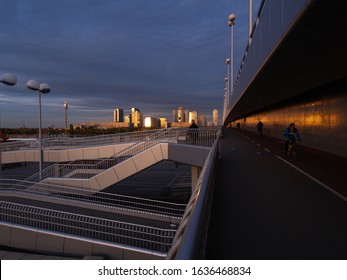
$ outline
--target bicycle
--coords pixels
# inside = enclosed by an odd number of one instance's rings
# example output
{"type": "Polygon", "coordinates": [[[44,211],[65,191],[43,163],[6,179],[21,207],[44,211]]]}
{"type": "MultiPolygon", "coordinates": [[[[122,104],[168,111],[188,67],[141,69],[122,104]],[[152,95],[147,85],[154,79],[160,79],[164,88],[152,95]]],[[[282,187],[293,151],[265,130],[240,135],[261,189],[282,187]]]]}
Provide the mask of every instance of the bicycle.
{"type": "Polygon", "coordinates": [[[291,137],[289,140],[287,154],[288,159],[290,157],[294,160],[296,160],[297,156],[297,152],[296,141],[295,137],[291,137]]]}

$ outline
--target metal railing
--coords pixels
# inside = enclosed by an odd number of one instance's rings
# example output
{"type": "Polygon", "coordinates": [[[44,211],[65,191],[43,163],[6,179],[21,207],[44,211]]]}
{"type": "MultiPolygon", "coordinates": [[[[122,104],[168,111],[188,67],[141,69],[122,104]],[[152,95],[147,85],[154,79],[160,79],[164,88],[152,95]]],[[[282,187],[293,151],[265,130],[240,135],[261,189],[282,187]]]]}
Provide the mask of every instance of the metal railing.
{"type": "Polygon", "coordinates": [[[1,149],[0,152],[5,152],[23,150],[36,150],[39,148],[39,144],[37,139],[29,138],[31,139],[23,139],[14,141],[2,142],[0,148],[1,149]]]}
{"type": "Polygon", "coordinates": [[[0,179],[0,195],[17,195],[17,194],[29,199],[39,199],[55,203],[64,201],[69,202],[77,206],[82,205],[93,205],[101,208],[112,208],[121,209],[129,211],[135,211],[155,215],[167,216],[175,218],[180,218],[183,216],[186,204],[181,204],[154,200],[123,195],[101,192],[96,193],[92,191],[85,190],[69,187],[60,186],[52,184],[40,183],[36,183],[34,188],[32,182],[18,180],[0,179]]]}
{"type": "MultiPolygon", "coordinates": [[[[71,162],[63,164],[56,164],[52,165],[37,173],[31,176],[26,179],[28,181],[38,182],[50,177],[53,178],[60,178],[64,177],[77,178],[82,178],[87,179],[94,176],[99,173],[105,170],[106,168],[96,166],[106,160],[114,158],[118,154],[112,156],[107,159],[85,160],[75,160],[71,162]],[[91,162],[93,163],[80,164],[80,162],[91,162]]],[[[152,134],[144,133],[140,134],[136,134],[136,138],[140,139],[134,144],[129,147],[132,147],[138,143],[142,143],[144,139],[151,139],[155,135],[161,132],[163,130],[151,130],[152,134]]],[[[129,134],[121,136],[123,140],[128,139],[129,134]]],[[[133,136],[131,139],[135,139],[133,136]]],[[[97,142],[100,143],[100,141],[97,142]]]]}
{"type": "Polygon", "coordinates": [[[94,136],[84,137],[78,137],[74,138],[68,137],[61,139],[45,139],[44,146],[47,149],[59,148],[60,149],[74,148],[89,147],[101,146],[106,145],[112,145],[122,143],[130,143],[137,142],[161,130],[160,128],[155,130],[145,130],[132,132],[120,133],[115,134],[94,136]]]}
{"type": "MultiPolygon", "coordinates": [[[[66,137],[48,138],[44,138],[42,143],[43,149],[53,149],[57,150],[64,149],[71,149],[87,147],[91,147],[108,145],[112,145],[122,143],[130,143],[137,142],[144,138],[149,136],[156,132],[162,129],[158,129],[156,130],[145,130],[132,132],[104,135],[84,137],[66,137]]],[[[13,141],[6,142],[2,143],[1,148],[3,152],[7,151],[24,150],[29,150],[38,149],[38,140],[35,138],[14,138],[13,141]]]]}
{"type": "Polygon", "coordinates": [[[35,228],[77,236],[99,240],[142,248],[160,252],[167,252],[171,246],[175,230],[167,230],[146,226],[87,216],[30,206],[0,201],[0,221],[7,223],[25,226],[26,227],[35,228]]]}
{"type": "Polygon", "coordinates": [[[202,259],[204,258],[207,235],[207,233],[212,202],[214,182],[214,175],[218,151],[219,139],[217,138],[214,143],[206,160],[196,185],[193,190],[180,224],[179,228],[178,228],[171,248],[167,255],[167,259],[202,259]]]}
{"type": "Polygon", "coordinates": [[[130,158],[135,155],[140,153],[160,143],[177,143],[210,147],[216,138],[220,130],[219,126],[218,128],[198,129],[164,129],[156,131],[154,134],[147,136],[143,139],[114,155],[108,158],[96,162],[92,159],[92,164],[81,164],[81,160],[77,160],[66,164],[55,164],[48,167],[41,172],[41,177],[39,173],[38,173],[26,179],[27,181],[38,182],[47,178],[73,178],[88,179],[130,158]]]}

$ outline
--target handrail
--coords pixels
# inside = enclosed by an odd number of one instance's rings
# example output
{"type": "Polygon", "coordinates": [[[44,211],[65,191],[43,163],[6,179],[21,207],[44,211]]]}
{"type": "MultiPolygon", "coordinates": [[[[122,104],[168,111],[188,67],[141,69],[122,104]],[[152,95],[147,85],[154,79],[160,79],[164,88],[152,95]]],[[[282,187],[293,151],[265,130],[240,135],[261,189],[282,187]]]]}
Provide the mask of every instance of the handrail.
{"type": "Polygon", "coordinates": [[[0,195],[9,195],[21,194],[30,199],[43,199],[48,200],[54,203],[58,201],[72,202],[80,205],[82,204],[95,205],[101,208],[118,208],[130,211],[139,211],[151,214],[173,217],[179,218],[183,216],[185,208],[185,204],[181,204],[131,196],[102,192],[95,193],[94,191],[84,190],[76,188],[60,186],[52,184],[42,183],[36,184],[34,188],[27,189],[33,183],[22,180],[0,179],[0,195]]]}
{"type": "MultiPolygon", "coordinates": [[[[136,142],[162,129],[157,129],[155,130],[146,130],[131,132],[120,133],[104,135],[93,136],[83,137],[67,137],[47,138],[43,138],[43,149],[54,149],[58,150],[65,149],[72,149],[86,147],[90,147],[106,145],[112,145],[122,143],[131,143],[136,142]]],[[[38,140],[35,138],[13,138],[12,141],[2,143],[1,148],[3,152],[9,151],[38,149],[38,140]]]]}
{"type": "Polygon", "coordinates": [[[167,252],[171,246],[175,230],[171,229],[163,229],[147,226],[94,217],[83,215],[48,209],[8,202],[0,201],[0,221],[10,224],[22,225],[26,227],[43,229],[49,231],[62,233],[120,244],[128,245],[140,248],[149,249],[158,252],[167,252]]]}
{"type": "Polygon", "coordinates": [[[205,248],[210,215],[214,183],[214,175],[218,150],[219,137],[214,142],[214,143],[206,160],[201,173],[186,208],[185,213],[178,228],[173,241],[173,244],[167,255],[167,259],[202,259],[205,253],[205,248]]]}
{"type": "MultiPolygon", "coordinates": [[[[26,181],[38,182],[45,179],[49,177],[63,177],[75,170],[85,169],[84,170],[92,169],[94,170],[99,168],[97,165],[106,159],[100,159],[97,163],[91,164],[82,164],[78,165],[74,164],[81,160],[75,160],[71,162],[62,164],[58,163],[54,164],[35,174],[27,178],[26,181]]],[[[145,134],[141,134],[142,138],[138,139],[138,142],[129,147],[134,147],[138,143],[142,143],[144,138],[150,138],[155,135],[161,132],[163,130],[156,130],[152,131],[152,135],[145,134]]],[[[84,176],[83,178],[91,178],[90,173],[83,172],[84,176]]],[[[111,156],[109,159],[114,157],[118,154],[111,156]]],[[[95,175],[98,173],[94,174],[95,175]]]]}
{"type": "MultiPolygon", "coordinates": [[[[68,176],[72,176],[75,178],[81,178],[88,179],[111,167],[124,161],[135,155],[148,149],[160,143],[166,143],[170,142],[196,145],[203,146],[211,146],[220,128],[219,126],[218,128],[198,129],[174,128],[160,130],[149,136],[128,147],[114,155],[108,158],[99,160],[98,162],[90,164],[80,164],[80,159],[66,164],[55,164],[48,167],[41,172],[41,179],[45,179],[49,177],[59,178],[68,176]]],[[[40,173],[38,173],[26,179],[28,181],[38,182],[40,173]]]]}

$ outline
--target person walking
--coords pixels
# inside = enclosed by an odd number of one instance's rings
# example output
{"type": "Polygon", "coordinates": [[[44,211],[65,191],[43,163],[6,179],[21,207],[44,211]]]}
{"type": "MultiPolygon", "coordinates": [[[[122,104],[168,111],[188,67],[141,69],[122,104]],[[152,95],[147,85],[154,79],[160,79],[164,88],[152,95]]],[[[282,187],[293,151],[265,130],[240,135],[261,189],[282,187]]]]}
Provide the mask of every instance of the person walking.
{"type": "Polygon", "coordinates": [[[196,123],[195,124],[195,120],[193,120],[192,119],[191,124],[189,128],[189,134],[193,145],[196,145],[197,144],[198,134],[198,127],[196,123]]]}

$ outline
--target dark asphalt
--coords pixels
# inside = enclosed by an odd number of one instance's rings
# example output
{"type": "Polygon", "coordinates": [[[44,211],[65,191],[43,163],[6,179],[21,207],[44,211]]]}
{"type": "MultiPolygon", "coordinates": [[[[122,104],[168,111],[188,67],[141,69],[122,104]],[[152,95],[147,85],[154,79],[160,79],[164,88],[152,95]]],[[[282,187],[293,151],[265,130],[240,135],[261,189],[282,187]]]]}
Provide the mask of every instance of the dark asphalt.
{"type": "Polygon", "coordinates": [[[346,194],[345,176],[347,159],[330,155],[300,146],[297,159],[287,161],[301,169],[304,174],[282,160],[283,144],[281,140],[264,136],[260,136],[254,133],[226,128],[224,132],[222,142],[222,158],[219,162],[218,167],[207,250],[207,259],[227,259],[266,260],[283,259],[287,260],[324,259],[347,259],[347,202],[322,186],[318,181],[344,195],[346,194]]]}

